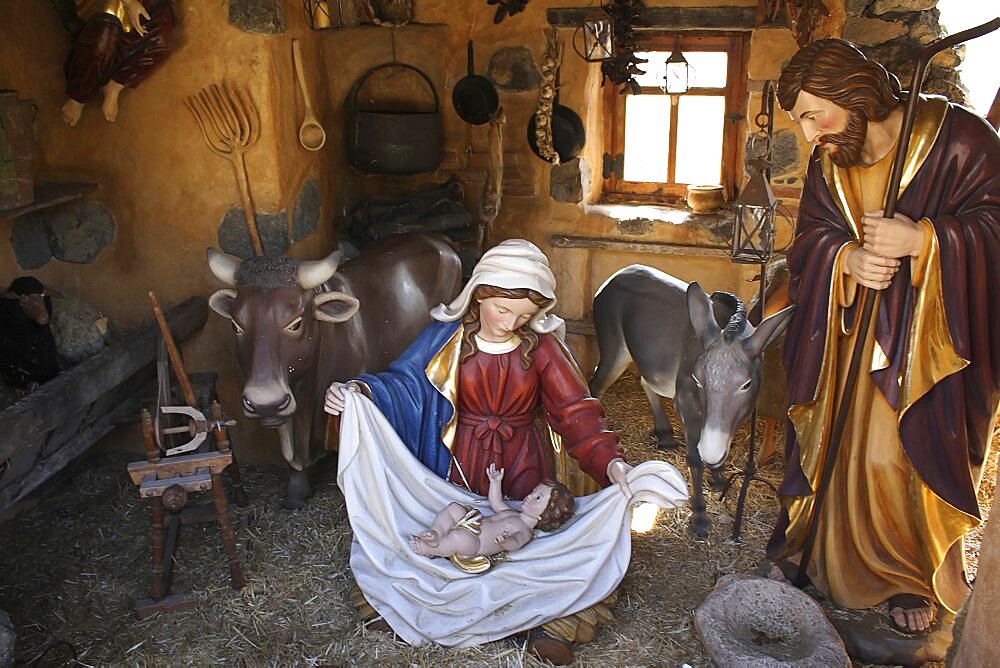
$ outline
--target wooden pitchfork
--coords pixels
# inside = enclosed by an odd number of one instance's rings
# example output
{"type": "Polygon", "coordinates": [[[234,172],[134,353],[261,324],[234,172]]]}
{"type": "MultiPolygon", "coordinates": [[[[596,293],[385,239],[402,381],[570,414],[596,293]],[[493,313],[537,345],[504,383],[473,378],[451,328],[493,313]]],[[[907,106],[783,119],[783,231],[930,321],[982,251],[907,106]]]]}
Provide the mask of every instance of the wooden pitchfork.
{"type": "Polygon", "coordinates": [[[185,103],[197,120],[204,138],[210,149],[218,155],[232,162],[239,186],[243,209],[254,254],[261,257],[264,253],[255,218],[254,208],[250,193],[244,154],[246,150],[256,142],[260,133],[259,117],[248,90],[224,82],[220,84],[214,83],[185,99],[185,103]]]}

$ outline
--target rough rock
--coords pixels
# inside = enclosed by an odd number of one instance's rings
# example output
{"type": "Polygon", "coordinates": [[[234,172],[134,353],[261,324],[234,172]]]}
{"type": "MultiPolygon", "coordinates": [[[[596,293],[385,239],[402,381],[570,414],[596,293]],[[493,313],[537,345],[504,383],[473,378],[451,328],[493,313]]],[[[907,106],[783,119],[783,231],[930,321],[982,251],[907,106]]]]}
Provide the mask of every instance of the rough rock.
{"type": "MultiPolygon", "coordinates": [[[[242,208],[235,207],[228,210],[218,228],[218,238],[220,247],[227,253],[246,259],[254,255],[244,214],[242,208]]],[[[290,245],[288,230],[288,217],[286,212],[283,210],[277,213],[266,213],[256,212],[255,219],[265,256],[276,256],[285,253],[290,245]]]]}
{"type": "Polygon", "coordinates": [[[937,4],[937,0],[875,0],[873,7],[873,14],[878,15],[895,12],[919,12],[934,8],[937,4]]]}
{"type": "Polygon", "coordinates": [[[487,74],[499,90],[515,92],[533,90],[539,86],[540,74],[532,59],[530,51],[524,47],[505,47],[496,51],[491,58],[487,74]]]}
{"type": "Polygon", "coordinates": [[[17,263],[22,269],[29,270],[39,269],[52,259],[52,251],[49,238],[49,230],[47,225],[44,211],[38,211],[16,218],[11,228],[10,241],[17,263]]]}
{"type": "Polygon", "coordinates": [[[784,129],[776,132],[773,137],[771,149],[772,175],[782,175],[794,171],[799,165],[799,138],[797,132],[790,130],[784,129]]]}
{"type": "Polygon", "coordinates": [[[94,262],[101,251],[115,239],[116,225],[110,210],[103,204],[93,201],[85,201],[78,206],[60,210],[48,223],[53,257],[62,261],[85,264],[94,262]]]}
{"type": "Polygon", "coordinates": [[[281,1],[277,0],[229,0],[229,24],[245,32],[270,35],[283,34],[287,28],[281,1]]]}
{"type": "Polygon", "coordinates": [[[300,189],[292,214],[291,237],[291,242],[294,243],[304,238],[316,230],[319,224],[321,205],[321,199],[318,181],[311,177],[305,181],[300,189]]]}
{"type": "Polygon", "coordinates": [[[856,44],[870,46],[881,44],[907,33],[909,29],[903,21],[888,21],[863,17],[849,17],[845,23],[843,31],[843,38],[856,44]]]}
{"type": "Polygon", "coordinates": [[[588,162],[580,158],[576,158],[568,162],[552,167],[550,174],[550,196],[557,201],[568,203],[579,203],[586,198],[585,184],[589,184],[591,176],[588,162]]]}
{"type": "Polygon", "coordinates": [[[100,352],[106,345],[105,335],[107,327],[106,320],[99,310],[84,301],[67,295],[61,298],[53,298],[53,312],[51,322],[51,327],[60,358],[68,365],[74,365],[100,352]]]}
{"type": "Polygon", "coordinates": [[[871,2],[871,0],[845,0],[845,11],[848,16],[859,16],[863,14],[871,2]]]}
{"type": "Polygon", "coordinates": [[[722,667],[732,666],[760,668],[830,666],[850,666],[850,660],[841,640],[817,603],[806,594],[788,584],[762,577],[742,575],[727,575],[722,577],[694,615],[695,627],[702,642],[715,664],[722,667]]]}
{"type": "Polygon", "coordinates": [[[9,617],[4,611],[0,610],[0,666],[7,666],[12,663],[14,654],[14,647],[16,636],[14,629],[9,617]]]}

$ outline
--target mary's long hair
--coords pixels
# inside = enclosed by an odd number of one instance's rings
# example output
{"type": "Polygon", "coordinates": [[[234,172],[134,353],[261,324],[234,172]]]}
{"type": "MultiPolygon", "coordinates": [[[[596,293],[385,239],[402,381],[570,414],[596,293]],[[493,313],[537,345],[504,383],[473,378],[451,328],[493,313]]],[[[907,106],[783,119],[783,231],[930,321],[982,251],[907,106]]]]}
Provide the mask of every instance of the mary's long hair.
{"type": "MultiPolygon", "coordinates": [[[[514,299],[528,298],[532,303],[540,308],[545,306],[552,301],[535,291],[527,288],[507,289],[484,284],[477,287],[473,293],[468,309],[462,321],[464,326],[460,359],[460,363],[464,363],[478,351],[474,335],[481,329],[479,300],[496,297],[514,299]]],[[[522,339],[520,355],[524,369],[531,368],[531,353],[538,347],[538,335],[526,324],[516,330],[516,334],[522,339]]]]}

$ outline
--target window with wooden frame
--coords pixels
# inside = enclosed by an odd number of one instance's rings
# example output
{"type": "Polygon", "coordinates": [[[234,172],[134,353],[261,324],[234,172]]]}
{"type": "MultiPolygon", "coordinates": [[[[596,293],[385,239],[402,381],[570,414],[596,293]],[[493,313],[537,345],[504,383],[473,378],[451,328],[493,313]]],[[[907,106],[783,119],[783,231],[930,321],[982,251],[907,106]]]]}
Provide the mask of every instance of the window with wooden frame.
{"type": "Polygon", "coordinates": [[[724,184],[728,198],[735,195],[741,171],[738,167],[747,103],[746,38],[743,33],[680,32],[643,35],[636,54],[649,61],[639,66],[647,73],[635,76],[642,93],[621,95],[617,87],[609,84],[604,87],[605,146],[603,195],[606,201],[640,200],[668,202],[684,196],[689,184],[724,184]],[[663,91],[666,59],[678,47],[689,64],[689,91],[682,95],[668,95],[663,91]]]}

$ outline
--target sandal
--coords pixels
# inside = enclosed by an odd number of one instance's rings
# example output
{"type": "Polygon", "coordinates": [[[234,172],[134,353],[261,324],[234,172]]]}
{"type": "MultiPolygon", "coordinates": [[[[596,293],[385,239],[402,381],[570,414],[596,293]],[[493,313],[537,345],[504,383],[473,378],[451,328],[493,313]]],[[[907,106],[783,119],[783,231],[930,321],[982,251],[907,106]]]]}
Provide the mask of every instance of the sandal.
{"type": "Polygon", "coordinates": [[[890,622],[895,629],[901,633],[909,635],[926,635],[931,629],[937,620],[937,606],[936,602],[924,596],[910,593],[892,595],[887,601],[890,622]],[[928,614],[929,618],[926,627],[919,629],[911,629],[906,624],[900,625],[892,611],[899,610],[905,615],[908,611],[924,608],[929,610],[928,614]]]}

